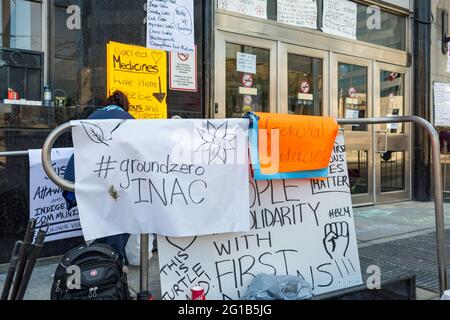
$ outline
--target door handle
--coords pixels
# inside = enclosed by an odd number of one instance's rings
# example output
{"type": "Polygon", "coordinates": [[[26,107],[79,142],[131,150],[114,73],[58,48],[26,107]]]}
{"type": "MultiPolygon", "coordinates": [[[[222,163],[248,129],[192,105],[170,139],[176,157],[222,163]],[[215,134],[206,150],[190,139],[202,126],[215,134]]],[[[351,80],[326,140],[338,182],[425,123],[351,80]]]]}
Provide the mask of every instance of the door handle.
{"type": "Polygon", "coordinates": [[[387,130],[383,130],[375,132],[378,134],[379,133],[384,134],[384,150],[378,150],[375,152],[380,153],[384,153],[388,152],[388,134],[387,130]]]}

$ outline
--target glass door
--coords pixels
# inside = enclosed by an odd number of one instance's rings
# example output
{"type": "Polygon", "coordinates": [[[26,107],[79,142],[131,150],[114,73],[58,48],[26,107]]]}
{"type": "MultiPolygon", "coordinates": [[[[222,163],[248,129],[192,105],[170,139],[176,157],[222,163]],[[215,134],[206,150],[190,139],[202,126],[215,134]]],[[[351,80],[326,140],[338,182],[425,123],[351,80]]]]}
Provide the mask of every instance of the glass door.
{"type": "MultiPolygon", "coordinates": [[[[410,124],[385,124],[383,125],[378,125],[376,129],[375,154],[376,176],[376,195],[377,203],[383,203],[410,200],[410,124]]],[[[384,117],[401,116],[410,114],[409,105],[410,107],[409,73],[407,68],[384,64],[375,63],[375,116],[380,117],[384,117]]]]}
{"type": "Polygon", "coordinates": [[[216,101],[216,105],[212,115],[216,118],[239,118],[249,111],[266,112],[277,112],[277,42],[225,32],[217,32],[216,37],[216,79],[215,83],[216,101]]]}
{"type": "Polygon", "coordinates": [[[328,73],[329,67],[329,53],[323,51],[286,44],[281,44],[279,52],[280,61],[279,62],[279,100],[280,112],[285,113],[299,115],[311,115],[315,116],[328,115],[329,111],[329,77],[328,73]]]}
{"type": "MultiPolygon", "coordinates": [[[[372,106],[373,74],[372,61],[364,59],[340,55],[333,55],[332,72],[332,95],[333,101],[332,116],[339,118],[346,118],[355,119],[373,117],[372,106]]],[[[375,203],[374,190],[373,133],[373,127],[365,125],[349,125],[341,127],[345,130],[345,137],[350,184],[354,205],[369,205],[375,203]]]]}

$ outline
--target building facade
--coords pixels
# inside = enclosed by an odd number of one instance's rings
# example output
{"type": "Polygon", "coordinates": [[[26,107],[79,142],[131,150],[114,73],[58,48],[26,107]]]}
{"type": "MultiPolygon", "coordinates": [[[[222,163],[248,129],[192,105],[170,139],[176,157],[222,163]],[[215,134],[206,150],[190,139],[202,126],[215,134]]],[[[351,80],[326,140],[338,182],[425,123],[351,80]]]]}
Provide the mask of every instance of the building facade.
{"type": "MultiPolygon", "coordinates": [[[[197,92],[167,91],[169,116],[178,115],[191,118],[213,118],[238,117],[250,110],[257,111],[350,118],[378,117],[417,114],[433,120],[432,85],[434,81],[450,82],[450,75],[447,71],[448,56],[442,53],[442,10],[450,9],[447,1],[404,0],[378,1],[310,0],[301,2],[310,15],[297,19],[295,14],[299,7],[289,5],[289,1],[265,0],[245,1],[243,6],[232,5],[240,1],[194,0],[195,42],[197,49],[197,92]],[[419,48],[416,39],[423,39],[419,48]]],[[[52,107],[0,104],[0,151],[24,150],[41,147],[46,135],[58,125],[72,119],[85,118],[104,101],[106,94],[106,43],[110,41],[146,46],[146,0],[41,0],[2,0],[0,8],[0,87],[2,99],[7,97],[8,88],[12,88],[27,100],[43,100],[43,87],[49,85],[54,94],[65,98],[63,107],[52,107]]],[[[393,124],[372,126],[345,126],[350,181],[355,205],[372,205],[416,199],[430,200],[430,160],[424,133],[406,125],[393,124]]],[[[0,170],[1,216],[4,222],[0,227],[0,263],[7,260],[14,241],[24,232],[28,214],[28,159],[2,158],[0,170]]],[[[82,240],[76,239],[47,246],[47,255],[61,254],[69,246],[82,240]]],[[[58,145],[71,145],[70,137],[65,137],[58,145]]]]}

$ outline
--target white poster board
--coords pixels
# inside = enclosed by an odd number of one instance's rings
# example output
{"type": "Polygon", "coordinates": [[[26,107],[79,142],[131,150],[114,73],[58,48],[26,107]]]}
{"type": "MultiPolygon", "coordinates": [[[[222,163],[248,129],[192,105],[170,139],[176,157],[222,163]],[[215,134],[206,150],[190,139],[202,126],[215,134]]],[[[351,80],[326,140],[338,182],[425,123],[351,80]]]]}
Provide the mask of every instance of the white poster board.
{"type": "Polygon", "coordinates": [[[237,52],[237,71],[240,72],[245,73],[256,74],[257,55],[256,57],[256,55],[239,52],[237,52]]]}
{"type": "Polygon", "coordinates": [[[338,136],[329,168],[329,179],[322,181],[298,180],[250,182],[250,215],[252,219],[252,228],[251,232],[187,238],[172,238],[158,237],[158,245],[162,298],[168,300],[184,300],[190,298],[190,288],[197,285],[204,287],[207,293],[207,299],[237,299],[245,295],[248,286],[256,275],[262,273],[282,275],[299,275],[312,285],[314,294],[321,294],[362,284],[348,175],[343,136],[338,136]]]}
{"type": "MultiPolygon", "coordinates": [[[[81,236],[82,234],[77,207],[73,208],[68,212],[66,202],[62,195],[63,190],[52,182],[47,176],[43,168],[41,158],[41,150],[29,150],[30,178],[30,219],[34,217],[37,221],[37,228],[40,228],[43,223],[49,223],[49,229],[45,241],[47,242],[81,236]]],[[[67,164],[73,152],[73,148],[64,148],[62,149],[52,149],[52,165],[59,176],[63,177],[65,173],[67,164]]]]}
{"type": "Polygon", "coordinates": [[[447,72],[450,72],[450,45],[446,45],[448,46],[447,57],[447,72]]]}
{"type": "Polygon", "coordinates": [[[352,39],[356,39],[357,25],[357,5],[355,2],[344,0],[324,0],[323,17],[323,26],[322,28],[323,32],[335,35],[352,39]]]}
{"type": "Polygon", "coordinates": [[[317,29],[317,0],[277,0],[277,18],[278,22],[284,23],[300,27],[304,27],[308,28],[317,29]]]}
{"type": "Polygon", "coordinates": [[[169,1],[163,0],[147,0],[147,47],[162,50],[189,53],[193,53],[195,40],[194,35],[194,11],[193,0],[173,0],[169,1]]]}
{"type": "Polygon", "coordinates": [[[170,52],[170,61],[169,80],[169,84],[170,90],[183,91],[197,92],[197,50],[195,50],[194,53],[188,53],[170,52]]]}
{"type": "Polygon", "coordinates": [[[450,83],[434,82],[434,118],[435,126],[450,127],[450,83]]]}
{"type": "Polygon", "coordinates": [[[267,19],[267,0],[218,0],[218,8],[232,12],[264,19],[267,19]]]}
{"type": "Polygon", "coordinates": [[[202,120],[174,120],[98,120],[74,121],[72,133],[75,153],[76,195],[84,237],[88,240],[124,233],[137,234],[153,233],[168,236],[185,236],[232,232],[248,231],[250,227],[250,218],[242,212],[247,212],[249,199],[248,172],[248,119],[202,120]]]}

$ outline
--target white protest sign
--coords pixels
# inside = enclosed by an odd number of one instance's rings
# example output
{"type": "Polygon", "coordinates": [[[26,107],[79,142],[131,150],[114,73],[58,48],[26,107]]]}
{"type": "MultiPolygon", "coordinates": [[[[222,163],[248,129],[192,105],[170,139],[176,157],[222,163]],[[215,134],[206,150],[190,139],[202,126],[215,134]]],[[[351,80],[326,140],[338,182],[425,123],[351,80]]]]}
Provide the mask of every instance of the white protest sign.
{"type": "Polygon", "coordinates": [[[317,4],[316,0],[277,0],[277,18],[278,22],[289,24],[301,27],[305,27],[315,29],[317,29],[317,4]]]}
{"type": "Polygon", "coordinates": [[[356,39],[357,25],[357,5],[355,2],[344,0],[324,0],[323,7],[323,32],[352,39],[356,39]]]}
{"type": "Polygon", "coordinates": [[[237,52],[237,71],[245,73],[256,74],[256,65],[257,57],[256,55],[239,52],[237,52]]]}
{"type": "Polygon", "coordinates": [[[434,118],[435,126],[450,127],[450,83],[446,83],[434,82],[434,118]]]}
{"type": "Polygon", "coordinates": [[[203,235],[217,233],[249,231],[250,220],[247,214],[249,198],[248,185],[248,119],[202,120],[100,120],[74,121],[72,133],[75,153],[76,195],[84,237],[88,240],[124,233],[136,234],[151,233],[169,236],[180,236],[203,235]]]}
{"type": "MultiPolygon", "coordinates": [[[[43,168],[41,160],[41,150],[29,150],[30,176],[30,218],[36,218],[38,229],[44,223],[49,223],[49,229],[45,240],[46,242],[64,239],[81,236],[82,234],[77,207],[73,208],[68,212],[66,202],[62,195],[63,190],[52,182],[47,176],[43,168]]],[[[70,148],[64,148],[62,149],[52,149],[52,165],[59,176],[63,177],[65,173],[67,164],[74,150],[70,148]]]]}
{"type": "Polygon", "coordinates": [[[264,19],[267,19],[267,0],[218,0],[218,8],[232,12],[264,19]]]}
{"type": "Polygon", "coordinates": [[[298,180],[250,181],[250,214],[252,221],[252,228],[250,232],[186,238],[158,237],[158,245],[162,298],[168,300],[184,300],[190,298],[190,288],[199,285],[205,288],[208,299],[237,299],[244,296],[248,287],[255,276],[261,273],[281,275],[297,275],[303,277],[313,288],[313,293],[317,295],[362,284],[346,159],[343,136],[338,137],[329,167],[329,177],[322,181],[298,180]]]}
{"type": "Polygon", "coordinates": [[[182,53],[170,52],[170,67],[169,80],[170,90],[184,91],[188,91],[197,92],[197,62],[196,49],[194,53],[182,53]]]}
{"type": "Polygon", "coordinates": [[[447,57],[447,72],[450,72],[450,45],[446,45],[448,46],[447,57]]]}
{"type": "Polygon", "coordinates": [[[194,11],[193,0],[147,0],[147,47],[169,51],[189,53],[193,53],[195,40],[194,35],[194,11]]]}

